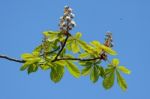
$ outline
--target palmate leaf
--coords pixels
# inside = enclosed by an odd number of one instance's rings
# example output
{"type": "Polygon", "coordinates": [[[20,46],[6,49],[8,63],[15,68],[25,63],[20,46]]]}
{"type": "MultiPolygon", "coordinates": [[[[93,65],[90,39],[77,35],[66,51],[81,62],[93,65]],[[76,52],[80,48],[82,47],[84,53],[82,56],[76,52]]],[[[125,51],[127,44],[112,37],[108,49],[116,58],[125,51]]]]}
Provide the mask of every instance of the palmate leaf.
{"type": "Polygon", "coordinates": [[[99,77],[99,70],[97,66],[94,66],[92,70],[91,69],[90,80],[94,83],[96,83],[98,81],[99,77]]]}
{"type": "Polygon", "coordinates": [[[115,75],[114,72],[113,67],[112,70],[108,70],[112,72],[108,72],[110,73],[106,75],[103,81],[103,87],[106,89],[110,89],[114,84],[115,75]]]}
{"type": "Polygon", "coordinates": [[[50,77],[53,82],[55,83],[59,82],[62,78],[64,74],[64,67],[58,65],[54,65],[56,66],[51,67],[50,77]]]}
{"type": "Polygon", "coordinates": [[[124,92],[125,90],[126,92],[127,86],[126,81],[125,80],[116,69],[117,79],[118,84],[124,92]]]}
{"type": "Polygon", "coordinates": [[[70,73],[71,74],[75,77],[78,78],[80,77],[80,71],[75,64],[71,63],[73,62],[66,61],[66,66],[70,73]]]}
{"type": "Polygon", "coordinates": [[[81,72],[82,75],[85,76],[89,74],[91,72],[92,66],[86,66],[81,72]]]}
{"type": "Polygon", "coordinates": [[[119,66],[118,69],[119,70],[126,74],[130,74],[132,72],[130,70],[123,66],[119,66]]]}

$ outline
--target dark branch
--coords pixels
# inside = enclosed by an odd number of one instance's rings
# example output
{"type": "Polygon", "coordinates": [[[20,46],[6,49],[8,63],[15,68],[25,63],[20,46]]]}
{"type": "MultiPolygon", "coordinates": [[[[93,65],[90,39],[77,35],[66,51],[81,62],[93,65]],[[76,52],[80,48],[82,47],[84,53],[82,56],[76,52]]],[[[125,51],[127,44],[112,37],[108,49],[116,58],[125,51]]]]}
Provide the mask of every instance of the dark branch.
{"type": "Polygon", "coordinates": [[[61,53],[64,48],[69,37],[69,32],[66,36],[66,38],[62,46],[54,60],[52,62],[56,61],[58,57],[61,53]]]}
{"type": "Polygon", "coordinates": [[[25,60],[21,60],[9,57],[4,55],[0,55],[0,58],[6,59],[12,61],[20,63],[25,63],[25,60]]]}
{"type": "Polygon", "coordinates": [[[77,58],[63,58],[57,59],[54,61],[67,60],[72,60],[85,61],[90,61],[99,59],[101,58],[98,57],[94,58],[85,59],[77,58]]]}

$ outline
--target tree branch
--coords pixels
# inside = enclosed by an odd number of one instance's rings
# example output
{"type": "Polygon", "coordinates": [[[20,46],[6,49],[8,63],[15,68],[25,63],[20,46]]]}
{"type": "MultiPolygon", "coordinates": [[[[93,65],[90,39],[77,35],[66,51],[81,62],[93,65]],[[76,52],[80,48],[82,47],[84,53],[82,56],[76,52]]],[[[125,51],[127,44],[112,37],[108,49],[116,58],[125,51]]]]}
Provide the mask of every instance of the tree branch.
{"type": "Polygon", "coordinates": [[[21,60],[9,57],[5,55],[0,55],[0,58],[6,59],[12,61],[20,63],[25,63],[25,60],[21,60]]]}

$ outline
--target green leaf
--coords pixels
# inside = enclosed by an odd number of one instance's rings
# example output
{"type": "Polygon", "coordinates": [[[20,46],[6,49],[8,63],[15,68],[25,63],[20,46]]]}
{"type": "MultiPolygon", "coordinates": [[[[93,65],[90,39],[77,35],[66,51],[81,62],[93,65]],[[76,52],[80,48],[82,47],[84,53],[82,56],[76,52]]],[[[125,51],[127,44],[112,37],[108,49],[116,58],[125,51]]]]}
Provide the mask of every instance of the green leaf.
{"type": "Polygon", "coordinates": [[[95,40],[95,41],[90,42],[91,45],[94,46],[94,47],[98,53],[101,53],[102,49],[102,44],[100,44],[100,42],[95,40]]]}
{"type": "Polygon", "coordinates": [[[114,84],[114,80],[115,76],[113,71],[112,73],[111,73],[104,78],[103,83],[103,87],[106,89],[110,89],[114,84]]]}
{"type": "Polygon", "coordinates": [[[91,69],[92,66],[88,66],[86,67],[82,70],[81,74],[84,76],[88,75],[90,73],[91,69]]]}
{"type": "Polygon", "coordinates": [[[105,72],[103,67],[102,66],[98,66],[99,71],[100,71],[99,75],[102,77],[105,77],[105,72]]]}
{"type": "Polygon", "coordinates": [[[45,64],[40,66],[42,70],[46,70],[50,69],[51,66],[47,65],[49,64],[45,64]]]}
{"type": "Polygon", "coordinates": [[[80,77],[80,71],[75,64],[71,63],[73,62],[66,61],[66,66],[70,73],[71,74],[75,77],[78,78],[80,77]]]}
{"type": "Polygon", "coordinates": [[[28,60],[29,58],[33,58],[35,57],[31,54],[29,53],[25,53],[21,55],[21,58],[25,60],[28,60]]]}
{"type": "Polygon", "coordinates": [[[49,42],[53,42],[57,40],[58,39],[59,39],[58,33],[59,35],[60,31],[47,31],[42,33],[47,37],[45,38],[49,38],[47,39],[49,42]]]}
{"type": "Polygon", "coordinates": [[[80,50],[80,48],[77,43],[76,41],[77,40],[73,41],[71,45],[71,50],[72,48],[73,53],[78,53],[80,50]]]}
{"type": "Polygon", "coordinates": [[[40,53],[42,49],[42,44],[38,46],[32,51],[35,52],[39,52],[40,53]]]}
{"type": "Polygon", "coordinates": [[[54,34],[59,34],[61,32],[59,31],[46,31],[42,33],[46,36],[50,36],[54,34]]]}
{"type": "Polygon", "coordinates": [[[29,66],[28,69],[28,74],[33,73],[31,72],[36,72],[38,68],[37,64],[33,64],[29,66]]]}
{"type": "Polygon", "coordinates": [[[82,35],[80,32],[77,32],[75,36],[77,39],[80,39],[82,35]]]}
{"type": "Polygon", "coordinates": [[[60,81],[62,78],[64,74],[64,67],[57,65],[55,65],[55,66],[51,68],[50,76],[52,81],[56,83],[60,81]]]}
{"type": "Polygon", "coordinates": [[[113,71],[114,73],[114,68],[112,67],[110,68],[106,68],[105,71],[105,76],[110,75],[113,71]]]}
{"type": "Polygon", "coordinates": [[[115,58],[112,60],[113,67],[114,65],[115,67],[119,65],[119,60],[115,58]]]}
{"type": "Polygon", "coordinates": [[[118,69],[121,71],[126,74],[130,74],[131,72],[131,71],[123,66],[119,66],[118,69]]]}
{"type": "Polygon", "coordinates": [[[88,62],[83,61],[79,61],[79,64],[82,66],[90,66],[94,63],[93,62],[87,61],[88,62]]]}
{"type": "Polygon", "coordinates": [[[90,79],[93,83],[97,82],[99,77],[99,71],[97,67],[98,66],[94,66],[92,70],[91,69],[90,79]]]}
{"type": "Polygon", "coordinates": [[[101,45],[102,49],[106,52],[111,55],[117,55],[117,52],[108,47],[104,45],[101,45]]]}
{"type": "Polygon", "coordinates": [[[26,69],[28,69],[26,68],[30,65],[26,63],[25,63],[21,66],[20,70],[23,71],[26,69]]]}
{"type": "Polygon", "coordinates": [[[93,53],[93,47],[92,47],[88,44],[85,42],[81,40],[78,40],[78,42],[81,48],[88,52],[89,53],[93,53]]]}
{"type": "Polygon", "coordinates": [[[124,92],[125,90],[126,92],[127,86],[125,79],[120,75],[120,74],[117,70],[116,72],[117,76],[117,80],[118,84],[124,92]]]}
{"type": "Polygon", "coordinates": [[[79,58],[85,58],[89,56],[89,53],[88,53],[84,52],[86,53],[81,53],[79,56],[79,58]]]}

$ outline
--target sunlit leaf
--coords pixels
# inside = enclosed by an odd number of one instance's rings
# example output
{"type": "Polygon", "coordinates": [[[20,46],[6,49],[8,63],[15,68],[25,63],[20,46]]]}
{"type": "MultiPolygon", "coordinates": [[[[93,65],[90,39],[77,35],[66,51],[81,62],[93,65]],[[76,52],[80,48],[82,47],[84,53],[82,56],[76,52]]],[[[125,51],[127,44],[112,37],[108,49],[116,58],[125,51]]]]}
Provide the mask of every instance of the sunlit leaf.
{"type": "Polygon", "coordinates": [[[123,91],[126,91],[127,87],[126,81],[125,80],[120,74],[117,70],[116,72],[117,76],[117,81],[119,85],[123,91]]]}
{"type": "Polygon", "coordinates": [[[105,71],[103,67],[102,66],[98,66],[99,71],[100,71],[99,75],[102,77],[105,77],[105,71]]]}
{"type": "Polygon", "coordinates": [[[89,74],[91,70],[91,67],[93,66],[86,66],[81,72],[82,75],[85,76],[89,74]]]}
{"type": "Polygon", "coordinates": [[[90,45],[83,41],[79,40],[78,39],[79,44],[81,47],[83,49],[89,53],[93,53],[93,50],[91,49],[93,49],[90,45]]]}
{"type": "Polygon", "coordinates": [[[28,74],[33,73],[31,72],[36,72],[38,68],[37,64],[33,64],[29,66],[28,69],[28,74]]]}
{"type": "Polygon", "coordinates": [[[72,41],[71,48],[73,52],[74,53],[78,53],[80,50],[80,48],[76,41],[74,41],[73,43],[72,41]]]}
{"type": "Polygon", "coordinates": [[[33,58],[35,57],[31,54],[29,53],[25,53],[21,55],[21,58],[25,60],[28,60],[29,58],[33,58]]]}
{"type": "Polygon", "coordinates": [[[124,73],[126,74],[130,74],[132,72],[130,70],[123,66],[119,66],[118,69],[124,73]]]}
{"type": "Polygon", "coordinates": [[[80,39],[82,35],[80,32],[77,32],[75,36],[77,39],[80,39]]]}
{"type": "Polygon", "coordinates": [[[36,47],[33,51],[34,52],[39,52],[40,53],[42,49],[42,45],[40,45],[36,47]]]}
{"type": "Polygon", "coordinates": [[[114,72],[111,73],[104,78],[103,82],[103,86],[105,89],[109,89],[114,85],[114,81],[115,77],[114,72]]]}
{"type": "Polygon", "coordinates": [[[28,65],[29,66],[31,65],[27,63],[25,63],[21,66],[20,70],[23,71],[26,69],[27,69],[28,65]]]}
{"type": "Polygon", "coordinates": [[[97,67],[98,66],[94,66],[92,70],[91,69],[90,79],[93,83],[97,82],[99,77],[99,71],[97,67]]]}
{"type": "Polygon", "coordinates": [[[75,64],[71,63],[73,62],[66,61],[66,66],[70,73],[71,74],[75,77],[78,78],[80,77],[80,71],[75,64]]]}
{"type": "Polygon", "coordinates": [[[106,52],[111,55],[117,55],[117,52],[108,47],[104,45],[101,45],[102,49],[106,52]]]}
{"type": "Polygon", "coordinates": [[[112,60],[112,65],[115,66],[115,67],[119,65],[119,60],[115,58],[112,60]]]}
{"type": "Polygon", "coordinates": [[[79,56],[79,58],[85,58],[89,56],[89,53],[81,53],[79,56]]]}
{"type": "Polygon", "coordinates": [[[62,78],[64,74],[64,67],[57,65],[55,65],[55,66],[51,68],[50,76],[52,81],[56,83],[60,81],[62,78]]]}

